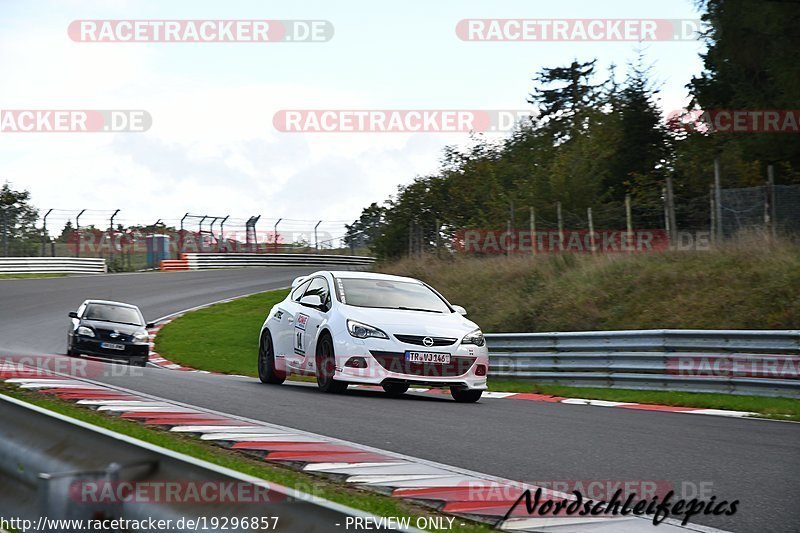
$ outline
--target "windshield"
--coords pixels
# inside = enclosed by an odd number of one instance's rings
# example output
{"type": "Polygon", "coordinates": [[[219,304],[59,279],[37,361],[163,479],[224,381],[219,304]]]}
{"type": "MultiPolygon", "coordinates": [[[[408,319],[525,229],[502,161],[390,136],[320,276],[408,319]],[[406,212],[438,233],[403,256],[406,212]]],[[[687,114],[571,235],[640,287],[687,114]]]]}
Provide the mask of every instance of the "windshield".
{"type": "Polygon", "coordinates": [[[448,305],[434,292],[422,283],[417,282],[393,281],[378,279],[343,279],[338,279],[339,295],[342,302],[348,305],[363,307],[410,310],[437,313],[448,313],[452,312],[448,305]]]}
{"type": "Polygon", "coordinates": [[[102,304],[89,304],[83,316],[84,319],[108,322],[135,325],[142,325],[142,321],[137,310],[133,308],[102,304]]]}

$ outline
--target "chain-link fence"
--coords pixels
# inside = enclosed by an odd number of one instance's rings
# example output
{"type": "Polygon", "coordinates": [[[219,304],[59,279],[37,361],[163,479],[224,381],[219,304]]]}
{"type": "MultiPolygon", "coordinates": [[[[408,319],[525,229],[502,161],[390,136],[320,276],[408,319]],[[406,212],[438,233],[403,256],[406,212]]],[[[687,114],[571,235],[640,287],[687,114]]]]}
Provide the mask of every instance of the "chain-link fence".
{"type": "Polygon", "coordinates": [[[10,209],[0,212],[0,257],[90,257],[106,259],[110,271],[132,271],[157,267],[162,259],[177,259],[181,253],[300,253],[347,254],[353,251],[344,245],[345,220],[311,220],[280,218],[271,219],[254,216],[247,218],[236,218],[227,216],[186,214],[180,218],[163,218],[148,224],[126,216],[125,212],[118,210],[89,209],[77,210],[51,209],[42,211],[35,225],[28,224],[24,229],[10,209]]]}
{"type": "Polygon", "coordinates": [[[800,232],[800,186],[776,185],[721,190],[721,231],[725,237],[731,237],[742,231],[758,229],[767,229],[780,234],[792,234],[800,232]]]}

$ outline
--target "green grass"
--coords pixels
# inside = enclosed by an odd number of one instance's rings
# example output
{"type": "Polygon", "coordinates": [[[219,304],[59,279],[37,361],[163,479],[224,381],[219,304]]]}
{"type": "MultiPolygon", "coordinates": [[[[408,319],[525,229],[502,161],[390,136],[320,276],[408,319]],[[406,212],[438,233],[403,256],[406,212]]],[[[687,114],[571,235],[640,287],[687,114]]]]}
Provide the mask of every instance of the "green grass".
{"type": "MultiPolygon", "coordinates": [[[[248,455],[223,448],[183,434],[177,434],[162,429],[147,427],[141,424],[77,406],[66,401],[19,389],[10,385],[0,384],[0,393],[19,399],[49,410],[153,444],[262,479],[301,491],[322,498],[381,516],[402,517],[440,516],[435,511],[406,501],[344,485],[320,477],[316,477],[278,465],[267,463],[248,455]]],[[[459,531],[472,532],[484,532],[494,530],[489,526],[457,518],[454,524],[459,524],[459,531]]]]}
{"type": "Polygon", "coordinates": [[[0,280],[5,279],[24,279],[47,278],[65,277],[68,274],[62,273],[15,273],[11,274],[5,273],[0,273],[0,280]]]}
{"type": "Polygon", "coordinates": [[[254,295],[195,311],[177,319],[163,327],[156,338],[155,350],[171,361],[193,368],[232,374],[257,375],[257,353],[260,328],[271,307],[286,296],[289,290],[277,290],[254,295]]]}
{"type": "MultiPolygon", "coordinates": [[[[265,316],[273,305],[284,298],[288,291],[281,290],[262,293],[188,313],[163,327],[156,338],[156,351],[171,361],[197,369],[257,377],[257,357],[258,335],[265,316]]],[[[490,376],[488,382],[490,390],[506,392],[532,392],[559,396],[606,400],[757,412],[764,416],[800,421],[800,400],[781,398],[676,392],[576,387],[542,384],[527,380],[494,379],[490,376]]],[[[316,381],[312,378],[292,376],[291,380],[316,381]]]]}
{"type": "Polygon", "coordinates": [[[489,379],[490,389],[508,392],[526,392],[565,397],[593,399],[637,403],[653,404],[755,412],[767,418],[800,421],[800,400],[787,398],[729,395],[724,394],[634,390],[628,389],[611,389],[544,384],[518,379],[489,379]]]}

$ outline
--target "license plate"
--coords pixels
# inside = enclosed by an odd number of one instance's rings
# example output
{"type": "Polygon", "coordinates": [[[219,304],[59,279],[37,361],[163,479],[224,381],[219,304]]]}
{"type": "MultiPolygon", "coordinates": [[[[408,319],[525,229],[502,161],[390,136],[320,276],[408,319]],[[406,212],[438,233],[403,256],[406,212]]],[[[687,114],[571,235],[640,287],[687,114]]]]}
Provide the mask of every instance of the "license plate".
{"type": "Polygon", "coordinates": [[[105,342],[101,342],[100,347],[106,349],[121,350],[125,350],[125,345],[105,342]]]}
{"type": "Polygon", "coordinates": [[[450,363],[451,354],[443,353],[417,352],[410,351],[405,352],[405,358],[407,362],[425,363],[446,364],[450,363]]]}

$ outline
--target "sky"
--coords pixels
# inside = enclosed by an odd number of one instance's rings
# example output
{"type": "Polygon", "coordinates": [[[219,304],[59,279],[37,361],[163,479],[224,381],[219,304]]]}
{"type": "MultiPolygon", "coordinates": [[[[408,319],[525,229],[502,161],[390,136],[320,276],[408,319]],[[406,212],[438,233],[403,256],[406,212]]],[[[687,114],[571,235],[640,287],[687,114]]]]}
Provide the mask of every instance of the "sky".
{"type": "Polygon", "coordinates": [[[0,109],[144,109],[153,119],[146,132],[54,133],[0,132],[0,180],[31,192],[33,204],[43,212],[54,209],[47,225],[59,228],[83,209],[88,209],[80,223],[107,226],[108,215],[118,208],[117,223],[151,223],[158,219],[175,226],[185,212],[229,217],[232,227],[253,215],[262,215],[259,229],[270,229],[279,217],[285,231],[304,232],[322,219],[321,231],[334,238],[372,202],[382,202],[401,185],[438,169],[443,147],[468,143],[467,133],[329,133],[276,131],[272,116],[281,109],[532,109],[525,99],[535,86],[531,79],[539,69],[598,58],[598,81],[604,81],[609,64],[618,64],[618,78],[624,77],[625,67],[642,49],[661,90],[659,103],[666,112],[687,106],[686,83],[702,70],[700,41],[624,42],[469,42],[458,38],[455,25],[464,18],[521,19],[698,19],[693,1],[587,0],[457,0],[385,2],[355,0],[227,1],[70,0],[46,1],[0,0],[0,109]],[[72,21],[89,19],[164,20],[252,19],[330,21],[335,35],[327,42],[233,43],[92,43],[71,41],[67,29],[72,21]]]}

